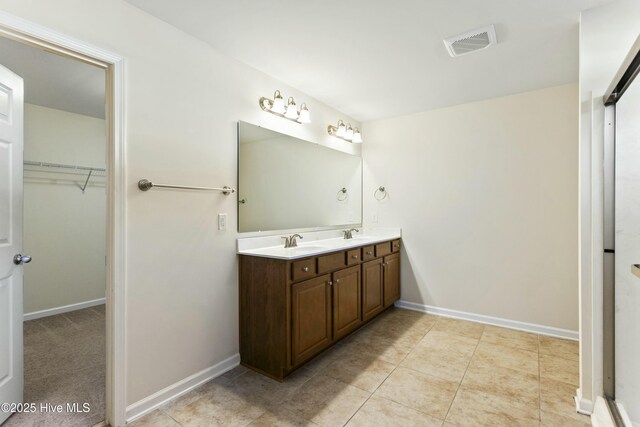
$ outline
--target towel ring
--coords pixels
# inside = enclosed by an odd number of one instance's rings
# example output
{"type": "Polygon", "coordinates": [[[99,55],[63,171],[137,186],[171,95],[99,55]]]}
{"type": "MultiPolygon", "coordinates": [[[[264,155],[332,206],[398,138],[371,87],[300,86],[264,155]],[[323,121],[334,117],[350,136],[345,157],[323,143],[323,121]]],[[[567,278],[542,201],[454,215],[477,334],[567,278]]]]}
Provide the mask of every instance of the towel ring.
{"type": "Polygon", "coordinates": [[[343,187],[343,188],[338,191],[337,194],[337,200],[340,201],[344,201],[348,198],[347,189],[343,187]],[[344,196],[342,198],[341,196],[341,192],[344,196]]]}
{"type": "Polygon", "coordinates": [[[381,201],[387,198],[388,194],[384,186],[380,186],[379,188],[374,191],[374,197],[377,201],[381,201]],[[378,197],[378,193],[382,193],[383,195],[382,197],[378,197]]]}

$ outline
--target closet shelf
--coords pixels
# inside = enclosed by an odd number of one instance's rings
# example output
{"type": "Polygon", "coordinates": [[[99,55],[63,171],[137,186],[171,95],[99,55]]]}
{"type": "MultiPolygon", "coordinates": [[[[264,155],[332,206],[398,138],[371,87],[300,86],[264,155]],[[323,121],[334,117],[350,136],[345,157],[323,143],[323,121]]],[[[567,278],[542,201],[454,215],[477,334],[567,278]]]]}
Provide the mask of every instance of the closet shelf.
{"type": "Polygon", "coordinates": [[[91,177],[96,176],[104,178],[107,169],[88,166],[43,162],[31,161],[26,160],[22,163],[25,167],[25,171],[56,173],[62,174],[85,175],[87,176],[82,185],[78,184],[77,185],[81,190],[84,193],[91,177]],[[38,169],[29,169],[29,167],[34,168],[38,169]]]}
{"type": "Polygon", "coordinates": [[[104,172],[107,170],[105,168],[101,168],[89,166],[75,165],[64,164],[32,161],[25,160],[23,163],[25,167],[26,166],[38,167],[45,168],[58,171],[64,171],[68,172],[77,171],[84,173],[91,171],[96,172],[104,172]]]}

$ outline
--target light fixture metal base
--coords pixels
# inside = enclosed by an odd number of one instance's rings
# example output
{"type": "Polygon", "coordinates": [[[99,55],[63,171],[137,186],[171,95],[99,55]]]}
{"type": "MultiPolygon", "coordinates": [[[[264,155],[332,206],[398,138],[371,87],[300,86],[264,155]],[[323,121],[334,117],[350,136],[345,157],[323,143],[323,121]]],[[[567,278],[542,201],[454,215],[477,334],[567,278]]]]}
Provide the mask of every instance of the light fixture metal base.
{"type": "Polygon", "coordinates": [[[259,100],[259,104],[260,108],[264,111],[293,122],[299,124],[303,124],[296,119],[290,118],[285,116],[285,114],[275,112],[270,109],[273,107],[273,100],[270,99],[265,97],[261,97],[259,100]],[[269,106],[269,107],[265,106],[265,102],[269,106]]]}
{"type": "Polygon", "coordinates": [[[337,127],[333,125],[328,125],[327,128],[328,134],[332,136],[353,144],[359,144],[362,142],[355,142],[342,136],[338,136],[337,133],[337,127]]]}

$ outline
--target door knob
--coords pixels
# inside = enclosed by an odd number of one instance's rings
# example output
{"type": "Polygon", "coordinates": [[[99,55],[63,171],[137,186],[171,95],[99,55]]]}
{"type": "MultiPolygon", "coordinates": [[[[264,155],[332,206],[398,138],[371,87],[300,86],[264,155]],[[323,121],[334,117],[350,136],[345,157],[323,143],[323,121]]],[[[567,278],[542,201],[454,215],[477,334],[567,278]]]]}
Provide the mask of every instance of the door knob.
{"type": "Polygon", "coordinates": [[[16,265],[20,265],[31,262],[32,258],[31,256],[24,256],[21,254],[16,254],[13,259],[14,264],[16,265]]]}

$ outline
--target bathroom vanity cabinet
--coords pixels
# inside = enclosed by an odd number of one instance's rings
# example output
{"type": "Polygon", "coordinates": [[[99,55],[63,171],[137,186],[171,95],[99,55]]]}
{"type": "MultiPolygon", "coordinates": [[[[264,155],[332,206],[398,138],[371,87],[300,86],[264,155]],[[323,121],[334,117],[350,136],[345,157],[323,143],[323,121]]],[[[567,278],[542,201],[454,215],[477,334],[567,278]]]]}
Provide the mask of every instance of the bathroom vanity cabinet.
{"type": "Polygon", "coordinates": [[[354,331],[392,305],[400,296],[400,240],[392,240],[361,247],[351,248],[300,259],[289,260],[247,255],[240,255],[240,355],[242,364],[277,380],[282,380],[291,372],[336,342],[354,331]]]}

